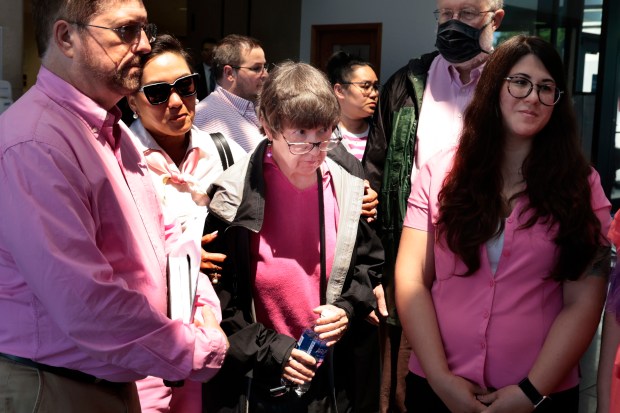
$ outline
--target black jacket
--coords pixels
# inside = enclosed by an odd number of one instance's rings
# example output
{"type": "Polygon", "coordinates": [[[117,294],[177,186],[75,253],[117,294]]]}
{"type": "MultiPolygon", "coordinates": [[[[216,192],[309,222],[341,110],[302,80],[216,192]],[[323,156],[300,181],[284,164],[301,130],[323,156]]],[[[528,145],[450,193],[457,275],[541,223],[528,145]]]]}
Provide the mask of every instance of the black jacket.
{"type": "MultiPolygon", "coordinates": [[[[266,145],[264,140],[251,155],[232,166],[209,188],[209,195],[212,200],[205,226],[205,234],[218,230],[216,241],[208,246],[210,251],[226,253],[227,257],[220,283],[215,287],[221,302],[223,317],[221,325],[228,336],[231,345],[225,362],[218,376],[206,385],[207,393],[205,400],[209,412],[238,411],[249,390],[257,391],[257,381],[260,389],[265,390],[279,385],[283,367],[295,345],[295,339],[278,333],[254,321],[250,261],[250,232],[259,232],[262,225],[264,206],[263,158],[266,145]]],[[[343,308],[351,319],[357,317],[363,318],[376,307],[372,289],[380,280],[383,261],[383,253],[380,241],[365,221],[359,217],[363,187],[360,177],[352,177],[347,169],[356,169],[359,174],[363,173],[358,163],[348,162],[343,153],[337,152],[331,156],[343,156],[342,162],[347,168],[330,162],[331,174],[339,173],[347,184],[345,188],[359,198],[359,208],[355,209],[356,216],[354,234],[349,234],[355,241],[348,257],[340,255],[337,241],[335,261],[344,258],[347,266],[341,274],[344,280],[340,289],[334,287],[338,278],[332,270],[328,284],[327,303],[343,308]]],[[[340,222],[337,238],[346,236],[344,228],[340,222]]],[[[347,214],[341,207],[341,215],[347,214]]]]}

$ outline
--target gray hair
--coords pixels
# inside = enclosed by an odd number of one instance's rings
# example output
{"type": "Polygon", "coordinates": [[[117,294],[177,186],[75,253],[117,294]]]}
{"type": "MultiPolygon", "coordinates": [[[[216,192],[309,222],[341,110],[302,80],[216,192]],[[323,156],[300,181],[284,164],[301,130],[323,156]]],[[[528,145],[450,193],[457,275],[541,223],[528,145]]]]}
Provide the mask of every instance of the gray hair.
{"type": "Polygon", "coordinates": [[[290,60],[277,65],[265,82],[258,103],[258,113],[264,123],[264,127],[273,133],[282,131],[285,125],[308,129],[313,129],[319,127],[335,127],[339,120],[339,106],[331,85],[323,72],[306,63],[295,63],[290,60]]]}

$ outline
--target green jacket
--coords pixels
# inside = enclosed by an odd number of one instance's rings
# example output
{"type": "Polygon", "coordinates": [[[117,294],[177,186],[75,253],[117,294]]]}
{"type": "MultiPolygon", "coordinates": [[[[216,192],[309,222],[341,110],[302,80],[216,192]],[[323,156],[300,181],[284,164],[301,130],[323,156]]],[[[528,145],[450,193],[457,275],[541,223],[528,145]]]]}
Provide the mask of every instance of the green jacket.
{"type": "Polygon", "coordinates": [[[375,114],[376,131],[369,137],[365,157],[365,169],[372,186],[379,194],[379,221],[377,230],[381,237],[385,252],[385,263],[382,281],[387,295],[387,302],[389,314],[388,323],[398,324],[393,289],[394,267],[411,187],[411,173],[414,162],[418,121],[429,68],[439,52],[433,52],[412,60],[392,75],[385,85],[379,101],[379,108],[375,114]]]}

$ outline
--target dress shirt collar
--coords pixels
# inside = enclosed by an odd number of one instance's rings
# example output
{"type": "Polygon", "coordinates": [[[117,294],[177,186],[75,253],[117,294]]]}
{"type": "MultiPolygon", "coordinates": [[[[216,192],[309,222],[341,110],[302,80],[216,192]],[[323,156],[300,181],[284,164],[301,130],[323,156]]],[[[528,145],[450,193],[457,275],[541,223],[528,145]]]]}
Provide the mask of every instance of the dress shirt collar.
{"type": "Polygon", "coordinates": [[[483,69],[486,64],[486,61],[480,65],[471,70],[470,75],[470,80],[467,84],[463,84],[460,78],[460,74],[454,65],[446,60],[440,53],[436,58],[439,70],[444,71],[448,74],[453,84],[459,87],[467,86],[472,84],[476,84],[481,74],[483,69]]]}
{"type": "Polygon", "coordinates": [[[112,134],[101,133],[102,131],[112,127],[120,121],[121,117],[121,111],[116,106],[108,111],[70,84],[43,66],[41,66],[37,80],[37,87],[52,100],[61,106],[74,113],[85,121],[93,133],[99,140],[103,139],[107,141],[113,149],[119,144],[113,140],[112,134]]]}
{"type": "Polygon", "coordinates": [[[217,85],[215,90],[221,92],[222,96],[232,104],[236,108],[240,115],[245,117],[246,111],[251,111],[255,113],[255,107],[254,103],[241,97],[229,92],[223,88],[221,86],[217,85]]]}

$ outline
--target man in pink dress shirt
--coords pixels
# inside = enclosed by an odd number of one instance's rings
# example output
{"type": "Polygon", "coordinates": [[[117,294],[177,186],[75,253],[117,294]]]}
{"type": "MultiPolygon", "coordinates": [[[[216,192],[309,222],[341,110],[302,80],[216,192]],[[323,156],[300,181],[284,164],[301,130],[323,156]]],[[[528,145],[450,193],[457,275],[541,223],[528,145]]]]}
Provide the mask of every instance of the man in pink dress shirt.
{"type": "Polygon", "coordinates": [[[0,403],[11,412],[30,412],[39,408],[56,412],[140,412],[134,381],[150,374],[173,382],[184,379],[209,380],[221,367],[228,343],[210,310],[199,312],[193,325],[167,319],[165,239],[161,213],[144,159],[129,137],[130,132],[120,119],[116,101],[138,89],[141,72],[139,56],[150,51],[149,39],[154,37],[154,27],[147,24],[147,14],[141,0],[117,0],[87,1],[35,0],[33,4],[37,41],[42,62],[36,85],[0,117],[0,296],[0,403]]]}

